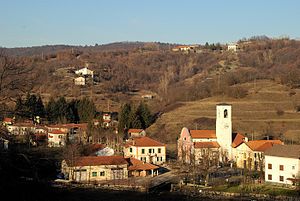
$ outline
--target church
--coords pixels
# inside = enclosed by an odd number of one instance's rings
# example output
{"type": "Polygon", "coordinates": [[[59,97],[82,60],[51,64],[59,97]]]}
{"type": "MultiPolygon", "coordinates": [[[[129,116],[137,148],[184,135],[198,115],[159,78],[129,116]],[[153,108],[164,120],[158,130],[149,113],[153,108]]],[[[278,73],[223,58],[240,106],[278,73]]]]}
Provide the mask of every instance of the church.
{"type": "Polygon", "coordinates": [[[190,130],[185,127],[183,127],[177,142],[178,160],[184,163],[191,164],[200,164],[209,163],[209,165],[215,165],[220,163],[218,162],[227,163],[234,163],[241,168],[258,169],[264,165],[258,163],[260,162],[264,151],[273,146],[273,144],[284,144],[279,140],[262,140],[248,141],[248,138],[240,133],[232,133],[232,105],[224,103],[216,105],[216,130],[190,130]]]}

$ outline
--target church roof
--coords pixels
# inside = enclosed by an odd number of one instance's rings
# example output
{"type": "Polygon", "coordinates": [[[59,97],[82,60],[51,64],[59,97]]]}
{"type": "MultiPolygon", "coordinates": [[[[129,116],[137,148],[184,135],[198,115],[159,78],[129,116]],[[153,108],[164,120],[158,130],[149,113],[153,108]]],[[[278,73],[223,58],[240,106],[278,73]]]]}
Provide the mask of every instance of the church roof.
{"type": "Polygon", "coordinates": [[[214,142],[196,142],[194,143],[194,147],[195,149],[200,148],[218,148],[221,146],[217,143],[219,142],[212,141],[214,142]]]}
{"type": "Polygon", "coordinates": [[[216,135],[216,131],[214,130],[190,130],[191,137],[195,139],[198,138],[202,139],[203,138],[213,138],[213,139],[217,138],[216,135]]]}
{"type": "Polygon", "coordinates": [[[245,136],[241,135],[243,134],[237,133],[232,133],[232,137],[233,141],[231,146],[234,148],[238,147],[238,146],[244,142],[245,136]]]}

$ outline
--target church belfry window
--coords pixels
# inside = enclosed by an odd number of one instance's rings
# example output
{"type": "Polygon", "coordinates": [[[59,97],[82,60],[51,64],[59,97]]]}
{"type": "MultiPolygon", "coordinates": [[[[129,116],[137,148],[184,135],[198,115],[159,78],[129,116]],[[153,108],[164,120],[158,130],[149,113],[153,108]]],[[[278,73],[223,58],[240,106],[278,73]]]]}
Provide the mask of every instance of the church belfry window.
{"type": "Polygon", "coordinates": [[[224,111],[224,118],[227,118],[228,116],[228,112],[226,108],[224,111]]]}

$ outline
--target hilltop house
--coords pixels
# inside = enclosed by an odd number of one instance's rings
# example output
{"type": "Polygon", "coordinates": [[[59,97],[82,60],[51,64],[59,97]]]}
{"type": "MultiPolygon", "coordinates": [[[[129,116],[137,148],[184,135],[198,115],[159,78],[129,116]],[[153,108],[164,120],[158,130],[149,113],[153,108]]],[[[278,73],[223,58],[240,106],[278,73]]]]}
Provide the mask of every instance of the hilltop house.
{"type": "Polygon", "coordinates": [[[83,76],[91,76],[93,79],[94,73],[92,70],[90,70],[86,67],[83,68],[75,71],[75,74],[83,76]]]}
{"type": "Polygon", "coordinates": [[[239,47],[238,48],[238,44],[234,43],[230,44],[229,44],[227,48],[228,51],[231,51],[236,52],[237,51],[239,47]]]}
{"type": "Polygon", "coordinates": [[[34,133],[35,129],[35,125],[33,123],[29,122],[25,122],[21,123],[17,123],[11,124],[6,125],[6,127],[8,131],[11,135],[26,135],[32,133],[34,133]]]}
{"type": "Polygon", "coordinates": [[[144,136],[145,137],[133,138],[128,140],[125,145],[123,150],[125,158],[126,157],[132,157],[148,163],[152,163],[158,165],[164,163],[166,160],[166,145],[162,143],[148,137],[144,136]]]}
{"type": "Polygon", "coordinates": [[[295,185],[299,184],[300,180],[300,145],[275,145],[269,149],[265,153],[265,181],[270,183],[283,184],[295,185]]]}
{"type": "Polygon", "coordinates": [[[75,85],[84,86],[85,84],[85,78],[81,76],[79,77],[78,77],[74,79],[74,83],[75,85]]]}

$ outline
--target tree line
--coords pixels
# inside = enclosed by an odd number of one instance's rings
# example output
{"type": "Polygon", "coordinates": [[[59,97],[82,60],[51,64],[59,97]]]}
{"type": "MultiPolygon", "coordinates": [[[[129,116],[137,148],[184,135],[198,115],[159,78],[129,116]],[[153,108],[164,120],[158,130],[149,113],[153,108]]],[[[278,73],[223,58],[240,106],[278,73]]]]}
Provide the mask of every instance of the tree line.
{"type": "Polygon", "coordinates": [[[68,101],[63,97],[59,97],[58,99],[50,98],[49,102],[45,106],[41,97],[38,95],[28,93],[25,99],[23,99],[20,97],[17,98],[16,104],[14,112],[15,116],[19,119],[30,119],[34,120],[38,116],[45,119],[50,123],[73,123],[86,122],[91,121],[94,117],[96,113],[96,108],[93,102],[87,98],[79,99],[81,100],[75,99],[68,101]]]}
{"type": "Polygon", "coordinates": [[[123,105],[119,114],[119,123],[118,128],[120,133],[125,133],[128,129],[132,128],[145,129],[150,126],[153,122],[153,117],[146,103],[141,102],[136,108],[133,104],[127,103],[123,105]]]}

